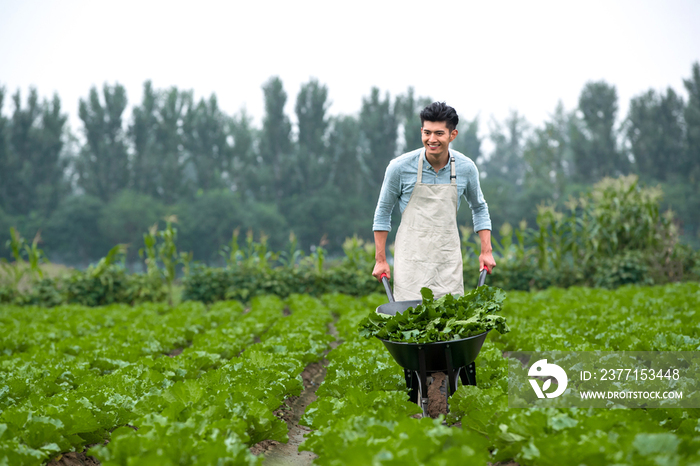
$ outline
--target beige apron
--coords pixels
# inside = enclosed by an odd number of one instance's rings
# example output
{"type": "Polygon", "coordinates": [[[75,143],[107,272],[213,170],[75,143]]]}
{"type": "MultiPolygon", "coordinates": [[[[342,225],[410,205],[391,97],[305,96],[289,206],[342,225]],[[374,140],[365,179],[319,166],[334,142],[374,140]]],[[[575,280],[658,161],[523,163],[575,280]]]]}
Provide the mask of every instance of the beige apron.
{"type": "Polygon", "coordinates": [[[425,150],[419,156],[417,180],[409,202],[403,213],[396,238],[394,265],[394,295],[396,301],[421,299],[420,289],[425,286],[432,290],[436,298],[448,294],[464,294],[462,257],[456,216],[458,207],[458,191],[456,181],[455,159],[450,155],[451,184],[422,184],[423,165],[425,150]]]}

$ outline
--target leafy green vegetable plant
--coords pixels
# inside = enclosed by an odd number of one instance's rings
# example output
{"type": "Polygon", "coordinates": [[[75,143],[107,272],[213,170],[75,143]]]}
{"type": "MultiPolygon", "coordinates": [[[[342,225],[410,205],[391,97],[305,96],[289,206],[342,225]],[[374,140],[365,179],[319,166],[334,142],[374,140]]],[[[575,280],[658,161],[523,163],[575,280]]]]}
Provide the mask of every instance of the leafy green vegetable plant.
{"type": "Polygon", "coordinates": [[[421,288],[423,302],[414,308],[410,307],[402,313],[390,316],[372,311],[359,325],[360,335],[367,338],[376,337],[393,341],[417,343],[428,343],[466,338],[494,329],[503,334],[509,332],[505,317],[497,314],[501,309],[506,296],[504,291],[496,287],[482,286],[459,297],[448,294],[436,300],[430,288],[421,288]]]}

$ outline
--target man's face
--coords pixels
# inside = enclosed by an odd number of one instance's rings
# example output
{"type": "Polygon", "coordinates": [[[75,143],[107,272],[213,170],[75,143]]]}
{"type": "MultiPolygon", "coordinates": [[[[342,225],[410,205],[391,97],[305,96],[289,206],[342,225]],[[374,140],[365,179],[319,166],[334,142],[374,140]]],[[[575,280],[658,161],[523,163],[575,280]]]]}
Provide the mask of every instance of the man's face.
{"type": "Polygon", "coordinates": [[[445,122],[438,122],[424,121],[422,129],[422,141],[428,156],[437,159],[441,158],[447,154],[449,143],[452,142],[458,133],[457,129],[450,131],[445,122]]]}

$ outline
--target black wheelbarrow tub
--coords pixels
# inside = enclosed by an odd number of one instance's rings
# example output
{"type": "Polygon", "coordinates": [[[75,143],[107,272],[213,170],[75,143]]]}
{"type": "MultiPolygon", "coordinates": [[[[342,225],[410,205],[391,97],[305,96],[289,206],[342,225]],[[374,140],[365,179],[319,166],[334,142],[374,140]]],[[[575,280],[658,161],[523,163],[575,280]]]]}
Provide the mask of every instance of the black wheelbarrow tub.
{"type": "MultiPolygon", "coordinates": [[[[420,353],[423,352],[425,359],[425,367],[427,371],[447,371],[449,366],[454,367],[467,366],[475,360],[480,351],[489,331],[480,334],[457,340],[421,344],[417,343],[397,342],[379,338],[399,365],[406,369],[420,371],[420,353]],[[448,351],[452,360],[448,365],[448,351]]],[[[392,316],[403,312],[410,307],[414,307],[421,304],[421,300],[391,302],[378,307],[375,312],[392,316]]]]}
{"type": "Polygon", "coordinates": [[[397,363],[405,369],[420,371],[420,354],[422,350],[425,358],[425,367],[428,372],[448,371],[449,367],[447,352],[449,352],[452,362],[451,367],[461,367],[466,366],[474,362],[480,351],[489,331],[477,335],[462,339],[449,341],[423,344],[398,342],[380,339],[397,363]]]}
{"type": "MultiPolygon", "coordinates": [[[[456,368],[466,366],[474,362],[480,351],[488,333],[487,331],[480,334],[457,340],[421,344],[417,343],[397,342],[379,338],[399,365],[408,370],[421,371],[421,357],[425,358],[425,370],[431,372],[446,371],[456,368]]],[[[393,316],[404,311],[410,307],[415,307],[421,304],[423,300],[394,301],[392,293],[386,275],[382,275],[382,280],[390,302],[380,306],[376,309],[377,313],[393,316]]],[[[477,288],[484,284],[487,270],[483,268],[477,282],[477,288]]]]}

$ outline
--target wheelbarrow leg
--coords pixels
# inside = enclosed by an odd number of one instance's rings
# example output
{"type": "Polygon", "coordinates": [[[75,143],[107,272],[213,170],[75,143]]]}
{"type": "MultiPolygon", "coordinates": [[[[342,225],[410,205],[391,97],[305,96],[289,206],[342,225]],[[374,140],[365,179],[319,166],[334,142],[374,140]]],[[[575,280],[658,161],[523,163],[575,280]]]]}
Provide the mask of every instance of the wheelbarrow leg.
{"type": "Polygon", "coordinates": [[[475,362],[473,362],[468,365],[464,367],[460,371],[460,378],[463,385],[471,385],[476,386],[476,381],[475,362]]]}
{"type": "Polygon", "coordinates": [[[456,390],[456,376],[453,364],[451,351],[449,345],[446,345],[445,350],[445,356],[447,364],[447,379],[446,396],[446,400],[449,407],[449,398],[456,390]]]}
{"type": "Polygon", "coordinates": [[[419,363],[419,400],[419,405],[423,411],[423,416],[427,416],[428,395],[427,380],[427,375],[425,357],[425,352],[422,347],[418,347],[419,363]]]}
{"type": "Polygon", "coordinates": [[[409,390],[409,400],[413,403],[418,403],[418,399],[420,390],[417,376],[415,371],[411,370],[405,369],[405,378],[407,386],[409,390]]]}

